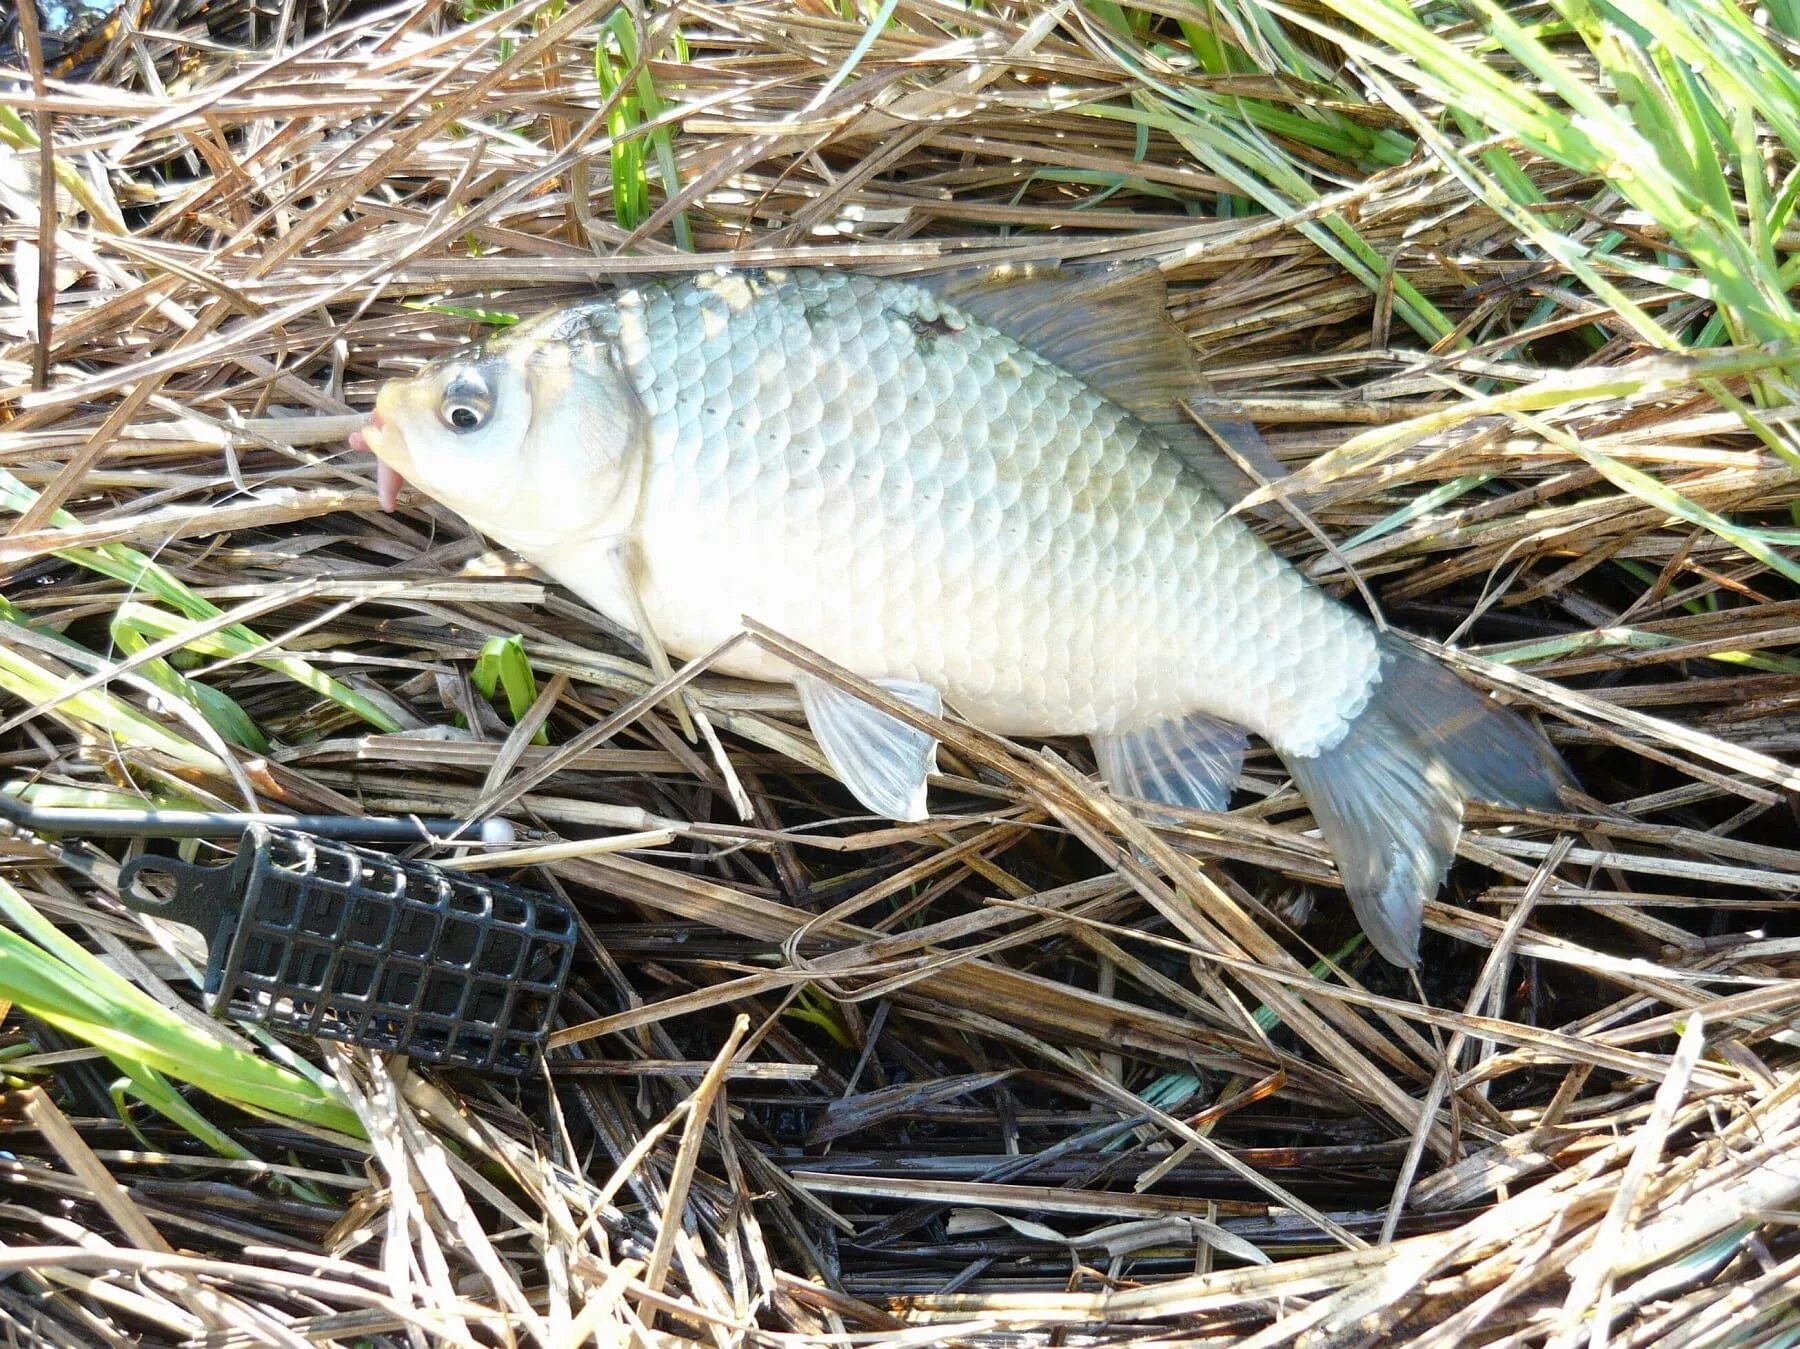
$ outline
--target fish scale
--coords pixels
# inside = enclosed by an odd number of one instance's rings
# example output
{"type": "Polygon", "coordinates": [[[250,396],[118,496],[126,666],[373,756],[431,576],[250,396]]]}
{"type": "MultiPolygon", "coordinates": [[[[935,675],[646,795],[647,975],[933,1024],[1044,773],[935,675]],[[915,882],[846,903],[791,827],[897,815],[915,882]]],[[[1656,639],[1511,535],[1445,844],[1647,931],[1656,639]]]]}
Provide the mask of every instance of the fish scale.
{"type": "MultiPolygon", "coordinates": [[[[978,321],[910,286],[850,274],[715,275],[632,289],[579,313],[577,328],[616,347],[649,418],[651,445],[638,523],[644,604],[662,640],[678,653],[702,652],[736,631],[746,613],[868,677],[928,682],[974,723],[1005,733],[1110,733],[1201,710],[1252,728],[1281,748],[1304,754],[1332,737],[1360,705],[1377,664],[1374,638],[1362,621],[1307,584],[1238,522],[1156,434],[1078,379],[978,321]]],[[[536,559],[579,592],[594,560],[578,549],[536,559]]],[[[750,654],[734,672],[764,675],[767,658],[750,654]]]]}

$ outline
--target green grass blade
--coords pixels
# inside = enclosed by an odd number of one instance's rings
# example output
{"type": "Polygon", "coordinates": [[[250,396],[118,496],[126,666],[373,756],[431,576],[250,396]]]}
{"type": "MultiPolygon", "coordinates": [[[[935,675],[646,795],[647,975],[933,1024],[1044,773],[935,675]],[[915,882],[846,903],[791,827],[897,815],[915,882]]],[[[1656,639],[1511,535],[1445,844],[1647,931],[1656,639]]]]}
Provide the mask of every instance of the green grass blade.
{"type": "Polygon", "coordinates": [[[209,1121],[176,1089],[166,1076],[148,1065],[117,1056],[112,1057],[124,1075],[111,1089],[121,1119],[147,1150],[157,1150],[135,1127],[123,1102],[134,1100],[158,1112],[218,1155],[241,1159],[252,1159],[254,1155],[209,1121]]]}
{"type": "Polygon", "coordinates": [[[186,635],[185,649],[217,659],[249,659],[253,664],[282,673],[297,683],[355,713],[379,729],[390,732],[400,730],[399,723],[368,699],[328,676],[308,662],[295,657],[265,654],[270,643],[240,623],[206,631],[205,617],[220,617],[220,611],[192,622],[134,600],[121,606],[115,621],[154,641],[186,635]]]}
{"type": "Polygon", "coordinates": [[[95,1047],[121,1063],[142,1064],[246,1109],[355,1137],[362,1136],[355,1114],[334,1093],[284,1068],[208,1036],[106,966],[41,915],[5,880],[0,878],[0,914],[11,927],[0,927],[0,995],[42,1020],[95,1047]]]}
{"type": "MultiPolygon", "coordinates": [[[[124,544],[107,544],[94,548],[78,547],[54,550],[57,557],[113,579],[201,623],[222,618],[225,613],[196,593],[160,565],[124,544]]],[[[374,703],[297,657],[280,656],[258,659],[256,663],[292,679],[356,715],[385,734],[400,731],[400,724],[374,703]]],[[[37,493],[4,469],[0,469],[0,507],[21,514],[37,499],[37,493]]],[[[238,653],[264,647],[267,641],[245,625],[233,623],[218,634],[237,645],[238,653]]],[[[53,512],[50,523],[60,528],[76,528],[80,522],[65,510],[53,512]]]]}
{"type": "MultiPolygon", "coordinates": [[[[257,753],[267,753],[270,744],[246,712],[229,696],[203,683],[186,678],[161,657],[138,662],[135,667],[139,673],[170,695],[181,698],[195,708],[225,740],[257,753]]],[[[152,645],[120,610],[109,628],[115,645],[128,656],[137,656],[152,645]]]]}
{"type": "MultiPolygon", "coordinates": [[[[512,719],[516,723],[528,713],[538,697],[538,683],[521,635],[490,638],[483,646],[471,674],[472,681],[483,697],[492,700],[500,693],[504,693],[512,719]]],[[[547,731],[541,727],[533,737],[533,744],[549,744],[547,731]]]]}
{"type": "Polygon", "coordinates": [[[1485,484],[1497,475],[1490,473],[1478,473],[1463,476],[1444,482],[1411,500],[1407,504],[1344,541],[1339,547],[1347,551],[1382,537],[1485,484]]]}
{"type": "Polygon", "coordinates": [[[215,755],[187,740],[103,689],[93,688],[71,693],[78,681],[61,676],[30,659],[19,649],[0,640],[0,688],[32,707],[55,702],[51,715],[76,724],[82,729],[96,729],[128,745],[154,751],[210,776],[225,776],[225,766],[215,755]]]}
{"type": "MultiPolygon", "coordinates": [[[[1387,45],[1377,48],[1279,5],[1271,7],[1406,83],[1570,168],[1601,178],[1654,220],[1705,278],[1709,294],[1746,341],[1794,343],[1800,336],[1800,320],[1772,258],[1744,230],[1721,163],[1737,153],[1729,120],[1721,109],[1752,108],[1786,135],[1800,130],[1794,74],[1765,70],[1767,47],[1732,7],[1705,3],[1678,11],[1652,0],[1608,4],[1555,0],[1598,64],[1598,78],[1565,59],[1493,0],[1465,0],[1491,37],[1549,92],[1542,95],[1427,27],[1408,9],[1378,0],[1329,0],[1330,7],[1387,45]],[[1704,42],[1693,27],[1695,9],[1704,9],[1726,41],[1704,42]]],[[[1592,286],[1594,273],[1581,246],[1536,222],[1519,228],[1592,286]]],[[[1417,110],[1388,86],[1383,97],[1419,127],[1417,110]]],[[[1639,312],[1631,321],[1649,341],[1660,331],[1639,312]]],[[[1609,305],[1623,297],[1596,291],[1609,305]]]]}
{"type": "Polygon", "coordinates": [[[1686,498],[1650,474],[1587,446],[1577,437],[1527,414],[1515,413],[1516,419],[1535,433],[1589,464],[1616,486],[1673,517],[1704,528],[1796,584],[1800,584],[1800,563],[1784,555],[1762,537],[1759,531],[1744,528],[1686,498]]]}

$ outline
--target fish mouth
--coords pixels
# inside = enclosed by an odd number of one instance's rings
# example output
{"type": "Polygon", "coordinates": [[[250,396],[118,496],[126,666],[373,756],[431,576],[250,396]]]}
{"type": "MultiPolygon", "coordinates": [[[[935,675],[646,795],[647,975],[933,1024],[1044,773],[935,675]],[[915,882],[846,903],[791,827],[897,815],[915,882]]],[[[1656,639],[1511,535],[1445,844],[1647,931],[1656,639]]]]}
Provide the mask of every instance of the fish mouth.
{"type": "Polygon", "coordinates": [[[379,405],[372,411],[366,426],[351,433],[347,439],[348,446],[353,452],[374,454],[377,459],[377,490],[380,507],[386,513],[397,509],[399,493],[407,483],[401,473],[390,464],[389,457],[398,447],[395,443],[393,428],[387,423],[379,405]]]}

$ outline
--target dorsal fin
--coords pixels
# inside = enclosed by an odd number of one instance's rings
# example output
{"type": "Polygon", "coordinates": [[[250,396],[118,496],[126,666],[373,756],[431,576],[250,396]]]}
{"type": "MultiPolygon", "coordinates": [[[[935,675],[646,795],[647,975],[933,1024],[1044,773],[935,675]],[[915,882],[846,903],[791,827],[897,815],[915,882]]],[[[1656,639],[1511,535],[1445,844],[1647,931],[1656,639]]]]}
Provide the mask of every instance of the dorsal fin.
{"type": "Polygon", "coordinates": [[[1160,270],[1153,264],[1076,267],[1060,264],[1008,264],[915,278],[916,283],[1072,373],[1152,427],[1201,474],[1220,499],[1231,505],[1260,483],[1244,472],[1219,446],[1227,446],[1264,480],[1280,479],[1286,472],[1247,418],[1208,411],[1204,431],[1187,411],[1188,400],[1203,398],[1215,409],[1219,403],[1200,374],[1186,338],[1166,315],[1166,288],[1160,270]]]}

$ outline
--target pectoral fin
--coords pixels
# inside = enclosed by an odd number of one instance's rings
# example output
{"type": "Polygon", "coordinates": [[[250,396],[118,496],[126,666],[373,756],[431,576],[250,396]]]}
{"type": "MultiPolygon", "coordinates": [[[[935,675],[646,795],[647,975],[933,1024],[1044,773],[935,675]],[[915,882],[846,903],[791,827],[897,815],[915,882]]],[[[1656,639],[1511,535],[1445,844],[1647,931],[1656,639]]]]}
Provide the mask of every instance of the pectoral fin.
{"type": "Polygon", "coordinates": [[[1210,811],[1226,810],[1231,790],[1241,770],[1247,746],[1246,733],[1238,726],[1196,713],[1124,734],[1094,737],[1094,743],[1101,770],[1114,795],[1210,811]]]}
{"type": "MultiPolygon", "coordinates": [[[[794,679],[807,720],[833,770],[857,799],[870,810],[894,820],[913,821],[925,819],[927,775],[936,768],[936,739],[865,702],[852,693],[809,674],[800,674],[794,679]]],[[[875,682],[890,695],[933,715],[942,715],[942,697],[934,687],[916,682],[884,679],[875,682]]]]}

